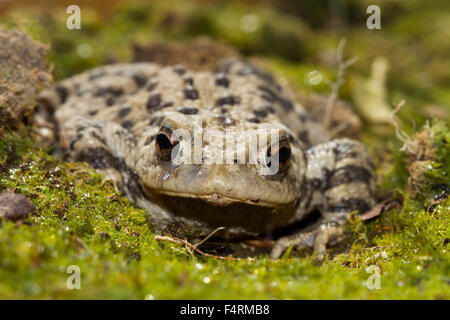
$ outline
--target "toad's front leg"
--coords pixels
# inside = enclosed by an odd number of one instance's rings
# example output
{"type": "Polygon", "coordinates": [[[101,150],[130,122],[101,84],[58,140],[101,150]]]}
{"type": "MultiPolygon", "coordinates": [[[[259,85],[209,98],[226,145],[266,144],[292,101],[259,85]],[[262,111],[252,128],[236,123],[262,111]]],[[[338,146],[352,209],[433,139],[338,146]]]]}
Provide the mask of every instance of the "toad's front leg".
{"type": "Polygon", "coordinates": [[[105,180],[112,182],[116,189],[123,192],[131,201],[136,202],[138,198],[143,198],[144,196],[135,173],[130,163],[133,158],[133,153],[136,148],[134,139],[128,130],[115,123],[111,122],[98,121],[86,118],[81,117],[74,117],[62,125],[60,132],[60,147],[68,160],[85,162],[102,174],[105,180]]]}
{"type": "Polygon", "coordinates": [[[293,234],[279,239],[271,252],[271,258],[277,258],[290,246],[295,246],[296,248],[313,247],[316,255],[316,260],[322,261],[325,256],[327,243],[337,240],[343,231],[343,226],[352,212],[362,213],[370,209],[375,203],[374,196],[375,180],[372,163],[365,147],[359,142],[348,139],[338,139],[330,142],[311,147],[306,153],[307,163],[307,171],[306,175],[307,185],[313,189],[311,195],[301,203],[298,210],[302,212],[317,210],[321,211],[321,217],[317,223],[293,234]]]}

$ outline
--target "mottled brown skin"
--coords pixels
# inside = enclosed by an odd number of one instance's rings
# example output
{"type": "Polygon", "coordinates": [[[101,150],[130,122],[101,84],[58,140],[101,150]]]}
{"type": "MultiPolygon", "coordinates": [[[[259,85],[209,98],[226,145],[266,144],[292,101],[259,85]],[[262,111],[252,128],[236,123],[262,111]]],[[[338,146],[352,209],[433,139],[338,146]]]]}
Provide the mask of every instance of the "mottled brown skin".
{"type": "MultiPolygon", "coordinates": [[[[222,63],[212,72],[191,72],[180,66],[163,67],[149,63],[122,64],[100,67],[65,80],[42,95],[41,100],[56,109],[54,116],[59,132],[60,145],[69,160],[86,161],[99,170],[139,206],[147,209],[152,223],[161,228],[175,222],[184,224],[186,229],[209,231],[224,225],[228,235],[236,236],[261,234],[302,220],[315,210],[320,210],[321,218],[316,224],[277,241],[271,255],[276,258],[289,246],[313,246],[320,261],[326,253],[326,244],[340,235],[349,214],[355,211],[361,213],[373,206],[374,178],[370,159],[362,143],[347,139],[330,140],[330,136],[320,123],[311,116],[268,74],[243,61],[230,60],[222,63]],[[213,164],[207,163],[174,165],[169,153],[177,143],[185,153],[191,141],[175,141],[171,133],[177,129],[185,129],[194,137],[194,120],[200,120],[204,129],[216,129],[219,135],[231,127],[238,142],[249,130],[264,129],[276,129],[281,141],[271,141],[273,150],[284,146],[289,149],[288,157],[276,175],[262,175],[260,169],[266,164],[263,160],[256,163],[213,164]]],[[[221,152],[224,146],[211,141],[203,141],[203,152],[221,152]]]]}

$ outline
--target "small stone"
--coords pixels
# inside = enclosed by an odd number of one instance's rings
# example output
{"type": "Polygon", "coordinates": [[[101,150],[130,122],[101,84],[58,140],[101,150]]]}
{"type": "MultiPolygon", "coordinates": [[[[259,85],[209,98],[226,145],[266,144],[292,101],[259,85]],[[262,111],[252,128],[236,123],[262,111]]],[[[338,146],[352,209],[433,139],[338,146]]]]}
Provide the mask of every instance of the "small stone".
{"type": "Polygon", "coordinates": [[[109,234],[105,232],[102,232],[99,234],[101,238],[105,239],[109,239],[110,237],[110,235],[109,234]]]}

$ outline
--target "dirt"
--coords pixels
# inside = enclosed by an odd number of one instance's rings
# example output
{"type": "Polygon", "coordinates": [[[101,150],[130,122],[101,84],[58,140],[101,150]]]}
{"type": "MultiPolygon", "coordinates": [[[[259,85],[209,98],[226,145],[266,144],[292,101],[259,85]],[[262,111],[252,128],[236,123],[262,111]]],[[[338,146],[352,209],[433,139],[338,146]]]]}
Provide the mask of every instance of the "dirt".
{"type": "Polygon", "coordinates": [[[38,92],[51,84],[52,80],[51,70],[46,60],[46,56],[48,51],[48,47],[34,41],[24,33],[17,31],[6,31],[0,28],[0,136],[11,130],[20,129],[23,125],[28,123],[28,119],[33,110],[38,92]]]}

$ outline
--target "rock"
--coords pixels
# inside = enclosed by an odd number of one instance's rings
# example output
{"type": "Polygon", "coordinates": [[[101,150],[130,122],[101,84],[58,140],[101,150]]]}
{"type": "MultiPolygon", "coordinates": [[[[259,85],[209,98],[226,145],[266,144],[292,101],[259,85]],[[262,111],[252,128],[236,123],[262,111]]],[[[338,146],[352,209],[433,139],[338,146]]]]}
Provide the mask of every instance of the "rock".
{"type": "Polygon", "coordinates": [[[143,46],[135,44],[133,48],[133,52],[134,56],[133,61],[138,62],[148,61],[164,65],[173,65],[182,64],[183,66],[192,70],[211,70],[216,66],[217,62],[225,58],[234,57],[241,57],[235,49],[220,42],[218,42],[207,37],[199,37],[192,41],[180,44],[171,42],[155,42],[148,46],[143,46]]]}
{"type": "Polygon", "coordinates": [[[36,208],[34,204],[25,196],[8,191],[0,193],[0,220],[19,222],[23,221],[29,214],[34,212],[36,208]]]}
{"type": "Polygon", "coordinates": [[[49,86],[52,79],[49,66],[45,58],[48,51],[47,47],[34,41],[24,33],[19,31],[6,31],[0,27],[0,137],[7,131],[21,128],[23,125],[23,120],[29,118],[36,103],[36,98],[39,91],[49,86]]]}

